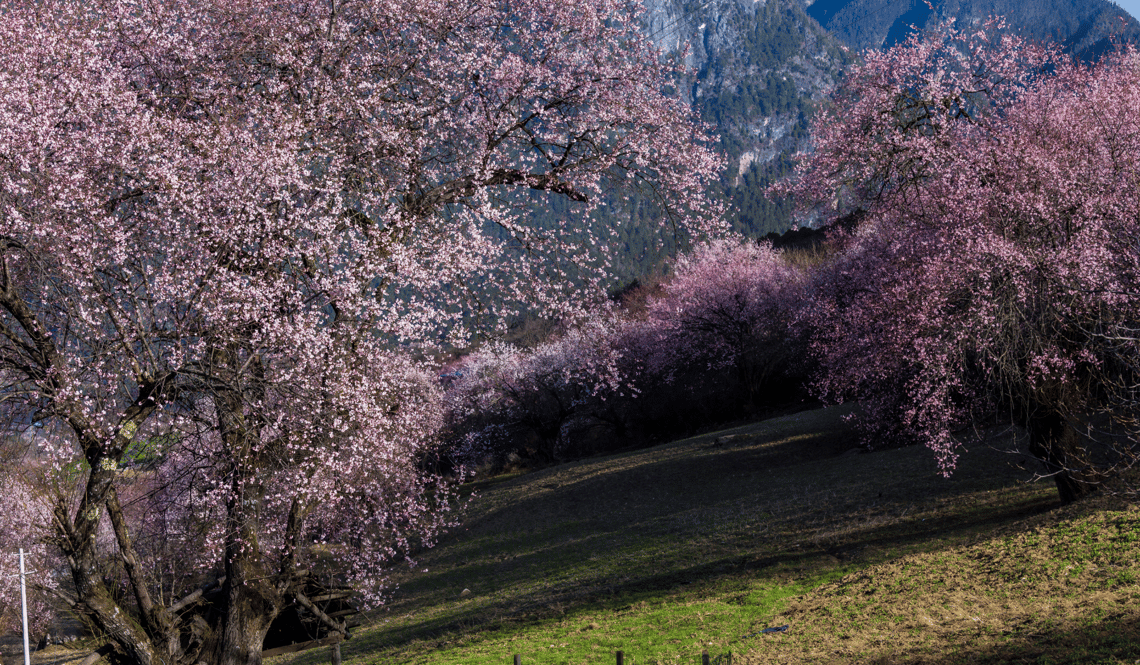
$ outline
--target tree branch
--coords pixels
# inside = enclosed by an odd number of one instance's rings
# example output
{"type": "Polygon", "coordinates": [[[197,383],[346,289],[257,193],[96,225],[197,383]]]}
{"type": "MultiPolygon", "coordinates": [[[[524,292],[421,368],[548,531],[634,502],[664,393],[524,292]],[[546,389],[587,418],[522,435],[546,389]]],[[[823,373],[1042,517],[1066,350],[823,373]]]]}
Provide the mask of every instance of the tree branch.
{"type": "Polygon", "coordinates": [[[337,622],[326,614],[320,609],[300,591],[295,591],[294,596],[298,603],[314,614],[323,623],[333,631],[345,636],[347,639],[348,635],[347,630],[343,624],[337,622]]]}
{"type": "Polygon", "coordinates": [[[576,190],[568,183],[558,180],[555,174],[551,173],[543,174],[530,174],[517,169],[500,169],[483,183],[488,186],[504,184],[524,184],[532,189],[564,195],[572,201],[581,202],[587,202],[588,198],[585,194],[576,190]]]}
{"type": "Polygon", "coordinates": [[[81,661],[79,665],[93,665],[102,658],[111,654],[115,650],[111,644],[106,644],[91,653],[81,661]]]}
{"type": "Polygon", "coordinates": [[[70,609],[74,609],[79,602],[78,599],[62,590],[42,584],[35,583],[31,586],[36,590],[53,596],[64,603],[70,609]]]}
{"type": "Polygon", "coordinates": [[[225,582],[227,576],[222,576],[216,580],[201,587],[170,606],[168,610],[172,615],[177,613],[189,606],[197,602],[206,592],[219,587],[225,582]]]}
{"type": "Polygon", "coordinates": [[[111,521],[125,569],[133,589],[146,630],[153,636],[164,635],[171,622],[169,614],[160,606],[155,605],[140,572],[132,540],[129,534],[121,506],[115,488],[111,486],[105,504],[111,521]]]}

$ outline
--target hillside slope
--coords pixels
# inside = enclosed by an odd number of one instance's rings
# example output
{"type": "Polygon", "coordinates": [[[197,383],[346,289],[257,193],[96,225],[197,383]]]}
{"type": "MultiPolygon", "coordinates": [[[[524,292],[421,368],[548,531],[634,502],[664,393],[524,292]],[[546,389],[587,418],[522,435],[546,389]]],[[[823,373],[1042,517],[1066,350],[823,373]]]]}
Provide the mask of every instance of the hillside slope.
{"type": "MultiPolygon", "coordinates": [[[[1139,592],[1140,553],[1129,554],[1127,535],[1114,526],[1102,548],[1097,523],[1078,529],[1071,543],[1063,530],[1025,541],[1020,535],[1099,507],[1072,507],[1056,512],[1056,492],[1049,482],[1027,483],[1033,473],[1013,467],[1008,437],[973,443],[954,479],[941,479],[929,450],[915,447],[864,454],[847,451],[855,438],[841,417],[850,409],[832,408],[795,414],[645,449],[556,466],[533,473],[482,480],[459,529],[419,557],[414,571],[396,571],[400,588],[390,606],[374,615],[375,623],[344,645],[345,665],[376,663],[501,664],[520,653],[524,663],[612,664],[614,651],[623,650],[631,663],[695,662],[704,648],[715,656],[733,652],[737,662],[808,662],[837,658],[860,663],[891,652],[891,621],[906,621],[906,651],[919,659],[954,646],[975,623],[955,618],[990,591],[1020,596],[978,608],[986,629],[1008,630],[1013,639],[1027,638],[1050,622],[1065,627],[1102,607],[1118,607],[1139,592]],[[976,587],[951,568],[977,554],[990,586],[976,587]],[[1085,560],[1095,563],[1102,574],[1065,575],[1059,584],[1041,581],[1057,564],[1091,571],[1085,560]],[[775,637],[758,634],[761,627],[794,623],[789,632],[775,637]],[[1041,609],[1054,603],[1071,609],[1071,616],[1053,617],[1041,609]],[[1035,579],[1041,582],[1039,598],[1024,597],[1035,579]],[[940,580],[945,581],[950,608],[941,607],[940,580]],[[914,616],[918,610],[940,625],[933,627],[914,616]],[[874,586],[875,598],[860,594],[874,586]]],[[[319,665],[328,657],[316,650],[288,660],[297,665],[319,665]]],[[[1140,514],[1132,514],[1118,524],[1140,526],[1140,514]]]]}

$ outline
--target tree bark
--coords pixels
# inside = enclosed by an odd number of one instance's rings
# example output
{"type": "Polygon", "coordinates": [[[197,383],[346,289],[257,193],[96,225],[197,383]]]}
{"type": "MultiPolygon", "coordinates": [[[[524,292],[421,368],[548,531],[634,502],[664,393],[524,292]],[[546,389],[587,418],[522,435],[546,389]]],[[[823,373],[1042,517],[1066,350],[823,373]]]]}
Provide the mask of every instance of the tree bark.
{"type": "Polygon", "coordinates": [[[266,579],[259,579],[254,572],[260,566],[251,566],[240,558],[227,566],[227,578],[223,593],[225,611],[219,633],[213,661],[214,665],[259,665],[265,637],[273,620],[279,612],[282,604],[280,595],[266,579]]]}
{"type": "Polygon", "coordinates": [[[140,615],[140,620],[145,630],[152,636],[161,636],[171,633],[172,621],[170,615],[164,608],[154,603],[140,571],[135,550],[118,497],[117,490],[112,486],[108,492],[105,504],[114,530],[126,573],[135,596],[140,615]]]}
{"type": "Polygon", "coordinates": [[[1026,424],[1029,436],[1029,448],[1031,453],[1045,464],[1048,473],[1053,477],[1063,504],[1071,503],[1098,490],[1104,479],[1090,459],[1089,452],[1080,435],[1069,420],[1055,410],[1049,410],[1037,415],[1031,416],[1026,424]]]}
{"type": "MultiPolygon", "coordinates": [[[[259,665],[265,637],[272,623],[286,602],[281,589],[273,583],[279,578],[268,570],[261,556],[258,537],[260,505],[263,499],[263,489],[255,470],[259,468],[255,444],[258,432],[245,418],[243,397],[235,390],[219,386],[214,397],[219,433],[230,456],[231,494],[227,504],[223,599],[224,605],[221,625],[217,631],[213,665],[259,665]]],[[[234,365],[232,353],[219,350],[216,355],[222,367],[234,365]]]]}

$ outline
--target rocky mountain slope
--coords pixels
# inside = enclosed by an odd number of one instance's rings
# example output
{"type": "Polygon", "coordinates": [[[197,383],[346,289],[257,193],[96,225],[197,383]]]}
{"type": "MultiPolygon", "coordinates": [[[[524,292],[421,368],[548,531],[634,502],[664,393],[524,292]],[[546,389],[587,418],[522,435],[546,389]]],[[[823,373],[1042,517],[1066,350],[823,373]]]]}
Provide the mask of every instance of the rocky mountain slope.
{"type": "Polygon", "coordinates": [[[801,0],[646,0],[648,34],[667,54],[685,53],[686,64],[695,72],[686,83],[685,93],[706,121],[714,125],[730,162],[724,183],[726,195],[735,205],[734,226],[738,231],[759,235],[788,227],[788,209],[765,199],[761,191],[770,181],[785,174],[790,166],[789,156],[804,143],[813,109],[822,101],[852,57],[840,43],[807,14],[801,0]]]}
{"type": "Polygon", "coordinates": [[[855,50],[889,47],[904,38],[913,25],[924,26],[942,16],[955,18],[959,23],[974,24],[982,22],[991,16],[1004,16],[1012,29],[1029,38],[1058,41],[1068,52],[1085,59],[1093,59],[1112,47],[1113,41],[1137,43],[1140,39],[1140,23],[1114,4],[1106,0],[940,0],[933,2],[933,10],[922,0],[806,0],[808,14],[844,43],[855,50]]]}
{"type": "Polygon", "coordinates": [[[1034,38],[1056,40],[1077,57],[1094,58],[1117,42],[1140,43],[1140,23],[1106,0],[935,0],[932,10],[923,0],[646,0],[646,29],[653,40],[668,54],[685,54],[685,62],[693,71],[683,92],[721,136],[721,146],[730,160],[723,191],[735,206],[733,227],[754,236],[787,229],[790,224],[788,205],[769,202],[762,193],[769,182],[786,174],[791,166],[790,155],[806,144],[811,116],[844,71],[863,49],[889,47],[904,38],[914,24],[921,27],[947,15],[960,22],[979,23],[994,15],[1005,16],[1011,29],[1034,38]]]}

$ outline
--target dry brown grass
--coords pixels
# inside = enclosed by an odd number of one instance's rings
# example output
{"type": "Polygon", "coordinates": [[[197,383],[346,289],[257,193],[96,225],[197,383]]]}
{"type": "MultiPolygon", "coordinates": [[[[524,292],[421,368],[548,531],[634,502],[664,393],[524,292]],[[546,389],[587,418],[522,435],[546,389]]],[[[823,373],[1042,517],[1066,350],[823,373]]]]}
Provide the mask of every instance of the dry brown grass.
{"type": "Polygon", "coordinates": [[[806,270],[820,266],[835,253],[826,244],[820,242],[804,246],[790,247],[783,250],[783,258],[785,262],[792,266],[806,270]]]}
{"type": "Polygon", "coordinates": [[[792,624],[796,630],[758,642],[744,663],[841,662],[897,663],[950,662],[1132,663],[1140,654],[1140,559],[1135,546],[1140,540],[1140,509],[1105,496],[1004,526],[983,542],[911,555],[872,566],[793,600],[771,621],[792,624]]]}

